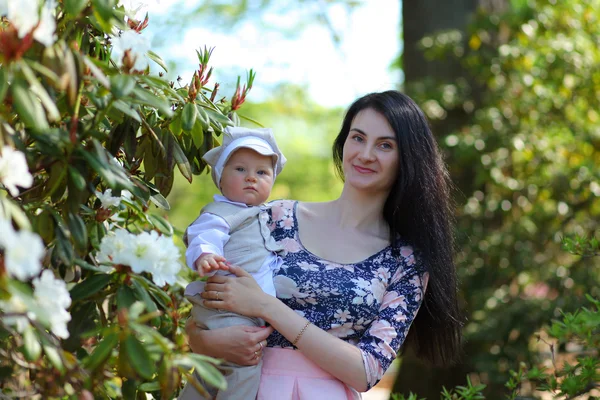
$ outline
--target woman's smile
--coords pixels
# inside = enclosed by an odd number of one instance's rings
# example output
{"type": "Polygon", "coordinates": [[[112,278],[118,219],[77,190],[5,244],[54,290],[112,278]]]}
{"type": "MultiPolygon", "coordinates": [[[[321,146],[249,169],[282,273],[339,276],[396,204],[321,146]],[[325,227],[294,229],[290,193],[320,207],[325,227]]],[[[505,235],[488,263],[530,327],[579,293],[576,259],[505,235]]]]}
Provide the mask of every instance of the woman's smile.
{"type": "Polygon", "coordinates": [[[361,167],[357,165],[353,165],[353,168],[358,172],[362,174],[372,174],[377,172],[369,168],[363,167],[361,167]]]}

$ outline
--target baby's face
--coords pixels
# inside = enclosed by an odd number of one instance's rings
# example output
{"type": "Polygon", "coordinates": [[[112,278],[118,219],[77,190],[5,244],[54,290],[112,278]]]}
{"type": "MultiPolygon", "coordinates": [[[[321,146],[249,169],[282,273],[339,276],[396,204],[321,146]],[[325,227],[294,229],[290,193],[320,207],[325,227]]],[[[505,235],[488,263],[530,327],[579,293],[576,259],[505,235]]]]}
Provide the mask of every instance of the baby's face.
{"type": "Polygon", "coordinates": [[[232,201],[243,203],[250,206],[254,206],[259,205],[265,202],[269,196],[274,180],[273,161],[272,157],[262,155],[248,148],[241,148],[232,154],[223,169],[220,184],[223,195],[232,201]]]}

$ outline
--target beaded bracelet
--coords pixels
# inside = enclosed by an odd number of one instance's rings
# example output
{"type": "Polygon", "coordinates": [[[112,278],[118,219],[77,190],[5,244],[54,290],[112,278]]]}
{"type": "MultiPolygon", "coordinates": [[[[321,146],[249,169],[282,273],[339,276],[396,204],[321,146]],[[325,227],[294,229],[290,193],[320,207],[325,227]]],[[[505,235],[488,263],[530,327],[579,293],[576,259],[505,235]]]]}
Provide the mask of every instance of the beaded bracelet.
{"type": "Polygon", "coordinates": [[[293,346],[296,346],[297,343],[308,327],[311,323],[312,322],[308,321],[307,322],[302,329],[298,334],[294,341],[292,343],[293,346]]]}

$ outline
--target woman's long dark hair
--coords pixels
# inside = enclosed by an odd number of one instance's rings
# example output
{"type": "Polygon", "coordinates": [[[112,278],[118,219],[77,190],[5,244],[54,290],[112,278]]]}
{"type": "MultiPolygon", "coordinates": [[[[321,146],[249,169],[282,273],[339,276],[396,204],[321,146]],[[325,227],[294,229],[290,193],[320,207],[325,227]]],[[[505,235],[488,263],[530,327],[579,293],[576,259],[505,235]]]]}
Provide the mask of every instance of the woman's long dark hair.
{"type": "Polygon", "coordinates": [[[390,242],[395,245],[397,234],[414,246],[429,274],[429,281],[423,304],[411,327],[407,344],[414,346],[417,355],[437,365],[447,365],[456,360],[460,352],[462,323],[458,304],[456,271],[453,259],[454,248],[453,211],[450,195],[451,184],[448,172],[428,123],[422,111],[412,99],[397,91],[386,91],[379,93],[371,93],[356,100],[347,111],[340,131],[333,145],[333,158],[338,173],[343,179],[343,148],[354,118],[362,110],[371,109],[384,116],[395,133],[399,152],[399,168],[395,182],[385,203],[383,213],[390,230],[390,242]]]}

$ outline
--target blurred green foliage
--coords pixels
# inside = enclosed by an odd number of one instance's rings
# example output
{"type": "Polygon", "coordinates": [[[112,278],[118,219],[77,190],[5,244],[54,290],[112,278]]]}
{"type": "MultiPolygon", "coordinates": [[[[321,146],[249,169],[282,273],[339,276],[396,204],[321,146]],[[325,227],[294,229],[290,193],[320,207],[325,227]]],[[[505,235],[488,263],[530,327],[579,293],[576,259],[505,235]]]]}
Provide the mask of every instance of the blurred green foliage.
{"type": "Polygon", "coordinates": [[[561,244],[564,237],[578,236],[597,237],[600,225],[600,1],[596,0],[562,2],[550,0],[529,0],[501,15],[478,12],[468,33],[454,31],[423,38],[421,45],[428,59],[459,58],[467,73],[465,77],[452,82],[429,80],[407,83],[406,90],[417,99],[437,130],[457,188],[458,248],[458,267],[461,278],[462,296],[468,318],[465,328],[466,344],[464,366],[473,379],[488,385],[485,392],[489,399],[502,398],[504,391],[500,385],[507,379],[509,369],[518,367],[520,362],[534,363],[538,356],[533,338],[544,322],[558,315],[558,310],[573,311],[585,302],[584,294],[600,297],[600,271],[598,258],[580,257],[564,252],[561,244]],[[456,115],[463,115],[465,123],[454,125],[456,115]]]}

